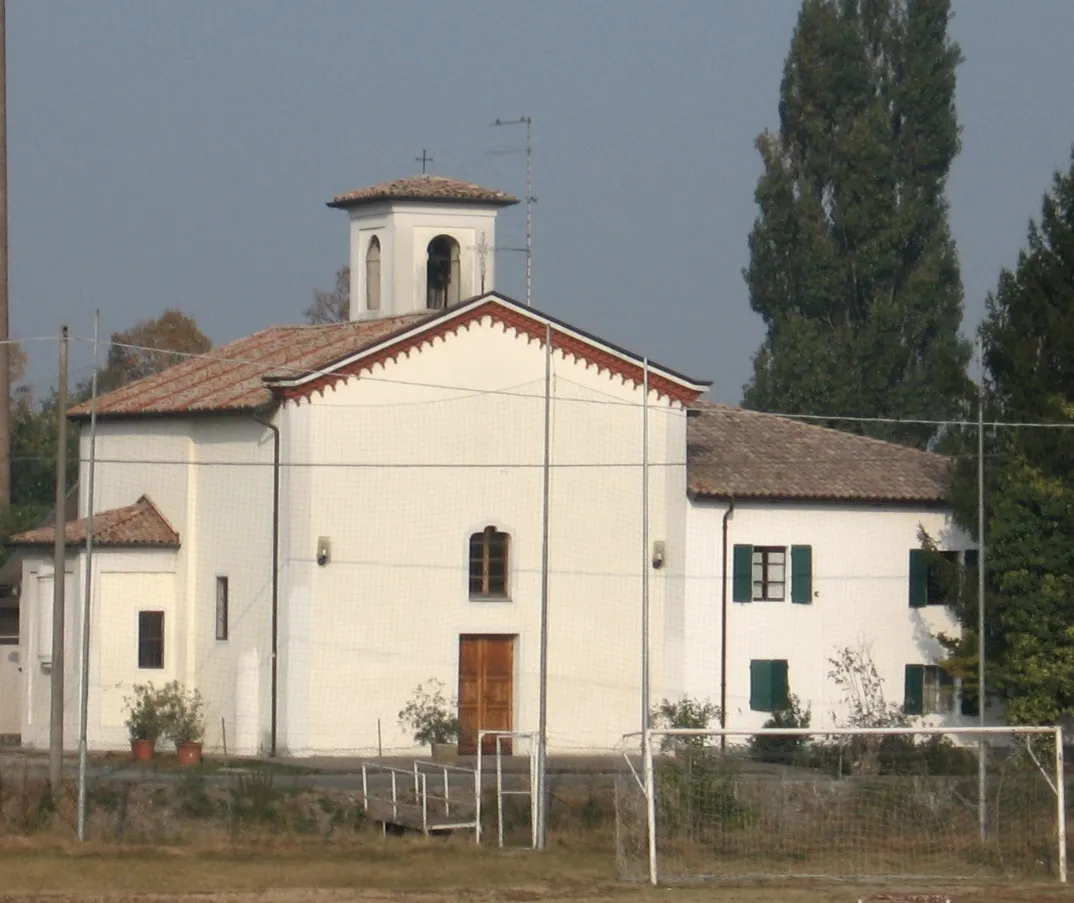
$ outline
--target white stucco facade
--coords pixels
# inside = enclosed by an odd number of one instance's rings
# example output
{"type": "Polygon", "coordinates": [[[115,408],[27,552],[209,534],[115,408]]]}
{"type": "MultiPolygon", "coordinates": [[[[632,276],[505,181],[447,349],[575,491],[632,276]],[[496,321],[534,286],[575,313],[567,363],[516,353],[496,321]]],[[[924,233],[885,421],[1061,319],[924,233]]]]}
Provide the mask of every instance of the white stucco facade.
{"type": "MultiPolygon", "coordinates": [[[[434,677],[453,689],[458,684],[460,635],[514,636],[513,728],[533,731],[537,724],[543,494],[544,346],[488,318],[421,350],[283,411],[284,491],[290,515],[282,533],[283,560],[282,743],[293,752],[369,750],[377,745],[378,725],[386,749],[412,746],[396,716],[416,686],[434,677]],[[511,537],[507,600],[472,600],[468,591],[468,541],[490,524],[511,537]],[[330,542],[331,560],[321,567],[314,558],[320,537],[330,542]]],[[[558,351],[553,356],[549,571],[549,744],[561,749],[607,748],[640,721],[641,478],[641,390],[558,351]]],[[[664,649],[665,617],[676,631],[682,623],[685,495],[685,410],[651,394],[651,535],[666,543],[668,566],[651,574],[655,650],[664,649]]],[[[660,687],[665,686],[663,653],[652,664],[660,687]]]]}
{"type": "MultiPolygon", "coordinates": [[[[848,707],[841,688],[830,678],[831,660],[844,648],[867,651],[882,678],[886,702],[903,705],[905,665],[936,665],[944,656],[936,634],[958,635],[959,626],[951,609],[938,604],[912,608],[909,603],[910,549],[920,549],[919,529],[923,528],[942,550],[962,551],[973,546],[945,511],[932,507],[888,503],[749,501],[736,503],[727,520],[727,556],[724,562],[724,519],[731,505],[727,501],[691,500],[688,509],[686,633],[691,638],[685,653],[686,687],[691,697],[721,702],[721,623],[724,604],[727,624],[726,697],[727,728],[750,729],[762,726],[771,713],[751,709],[751,660],[786,660],[789,690],[811,709],[812,727],[844,725],[848,707]],[[809,546],[812,557],[812,598],[808,604],[792,603],[788,583],[784,601],[734,602],[732,588],[733,548],[741,544],[757,547],[809,546]]],[[[956,686],[954,710],[945,715],[923,714],[921,724],[949,725],[965,723],[959,714],[956,686]]]]}

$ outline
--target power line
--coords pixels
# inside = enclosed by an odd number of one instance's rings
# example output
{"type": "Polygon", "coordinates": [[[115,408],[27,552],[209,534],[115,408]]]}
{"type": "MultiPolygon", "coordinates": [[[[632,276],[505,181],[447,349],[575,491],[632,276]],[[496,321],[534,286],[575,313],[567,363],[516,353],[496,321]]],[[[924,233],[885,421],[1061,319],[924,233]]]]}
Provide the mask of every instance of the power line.
{"type": "MultiPolygon", "coordinates": [[[[752,410],[729,404],[719,404],[721,410],[734,415],[820,422],[824,421],[871,424],[947,426],[977,428],[978,420],[885,417],[829,414],[809,414],[752,410]]],[[[514,392],[509,389],[477,389],[473,387],[395,379],[364,374],[359,378],[364,381],[404,386],[464,392],[469,396],[499,395],[539,399],[544,395],[514,392]]],[[[264,360],[225,357],[213,352],[188,352],[116,342],[107,342],[113,347],[167,354],[186,359],[199,359],[239,366],[264,367],[264,360]]],[[[1074,429],[1074,422],[1017,421],[987,420],[983,423],[986,428],[1019,428],[1074,429]]],[[[271,371],[290,373],[296,376],[332,376],[332,371],[321,368],[300,367],[278,364],[271,367],[271,371]]],[[[611,398],[605,400],[556,397],[556,402],[575,402],[640,408],[642,403],[611,398]]],[[[600,391],[560,375],[557,380],[592,391],[600,391]]],[[[337,405],[337,407],[389,407],[389,405],[337,405]]],[[[92,338],[72,336],[73,341],[92,343],[92,338]]],[[[55,336],[13,341],[55,340],[55,336]]],[[[437,403],[445,399],[407,404],[437,403]]]]}

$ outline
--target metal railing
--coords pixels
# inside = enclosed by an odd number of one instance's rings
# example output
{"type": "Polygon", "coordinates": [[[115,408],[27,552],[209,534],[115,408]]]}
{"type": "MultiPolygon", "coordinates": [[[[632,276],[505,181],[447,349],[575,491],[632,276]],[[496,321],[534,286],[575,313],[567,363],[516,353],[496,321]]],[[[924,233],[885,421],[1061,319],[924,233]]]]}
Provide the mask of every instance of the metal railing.
{"type": "Polygon", "coordinates": [[[420,781],[423,804],[427,813],[431,804],[435,815],[442,814],[445,821],[434,826],[437,830],[451,830],[474,829],[475,839],[479,843],[480,783],[477,770],[460,766],[416,759],[413,763],[414,790],[417,795],[420,781]],[[463,780],[453,802],[451,794],[451,775],[459,775],[463,780]],[[465,805],[465,790],[471,790],[473,794],[473,807],[465,805]],[[452,809],[457,816],[452,820],[452,809]],[[471,816],[466,817],[467,808],[471,816]]]}
{"type": "Polygon", "coordinates": [[[475,830],[475,838],[479,843],[480,785],[476,770],[440,763],[415,760],[409,769],[372,762],[362,762],[362,789],[363,807],[370,818],[381,822],[385,833],[389,823],[420,830],[427,836],[436,831],[471,829],[475,830]],[[466,819],[464,797],[460,792],[452,799],[451,774],[463,775],[463,787],[473,787],[475,800],[472,817],[466,819]],[[430,777],[435,788],[430,792],[430,777]]]}
{"type": "Polygon", "coordinates": [[[511,795],[528,796],[530,800],[531,848],[536,849],[538,838],[538,808],[536,804],[538,791],[537,754],[539,735],[535,732],[523,732],[488,730],[478,730],[477,735],[477,769],[476,773],[478,790],[477,799],[478,843],[480,843],[481,797],[480,789],[483,781],[484,745],[483,741],[485,737],[493,737],[495,745],[495,762],[498,846],[502,848],[504,844],[504,828],[503,805],[504,797],[511,795]],[[522,790],[508,790],[504,788],[502,761],[504,741],[514,739],[529,740],[529,786],[522,790]]]}

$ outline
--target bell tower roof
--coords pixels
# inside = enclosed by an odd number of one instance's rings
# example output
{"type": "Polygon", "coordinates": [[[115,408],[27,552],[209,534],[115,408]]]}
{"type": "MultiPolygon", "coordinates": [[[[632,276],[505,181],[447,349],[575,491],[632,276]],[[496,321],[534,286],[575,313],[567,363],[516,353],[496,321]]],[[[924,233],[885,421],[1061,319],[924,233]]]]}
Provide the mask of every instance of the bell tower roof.
{"type": "Polygon", "coordinates": [[[438,176],[423,174],[363,188],[337,195],[326,205],[332,208],[350,209],[364,205],[392,201],[458,205],[472,204],[482,206],[506,207],[520,203],[519,199],[501,190],[488,188],[464,181],[438,176]]]}

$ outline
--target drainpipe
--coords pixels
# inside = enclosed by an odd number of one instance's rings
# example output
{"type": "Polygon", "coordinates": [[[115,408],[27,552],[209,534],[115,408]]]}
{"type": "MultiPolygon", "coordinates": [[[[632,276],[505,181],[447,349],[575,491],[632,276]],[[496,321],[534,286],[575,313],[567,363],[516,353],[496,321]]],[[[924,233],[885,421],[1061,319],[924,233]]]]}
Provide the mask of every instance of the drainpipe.
{"type": "MultiPolygon", "coordinates": [[[[722,519],[722,559],[721,636],[720,721],[721,729],[726,729],[727,697],[727,663],[728,595],[727,567],[728,561],[728,526],[729,520],[733,513],[735,506],[733,496],[729,501],[729,505],[722,519]]],[[[726,750],[726,735],[721,734],[721,751],[726,750]]]]}
{"type": "Polygon", "coordinates": [[[271,596],[271,640],[270,739],[270,757],[274,758],[277,754],[278,714],[278,628],[279,572],[280,450],[280,429],[266,418],[272,408],[267,408],[254,413],[255,421],[273,432],[273,466],[271,596]]]}

